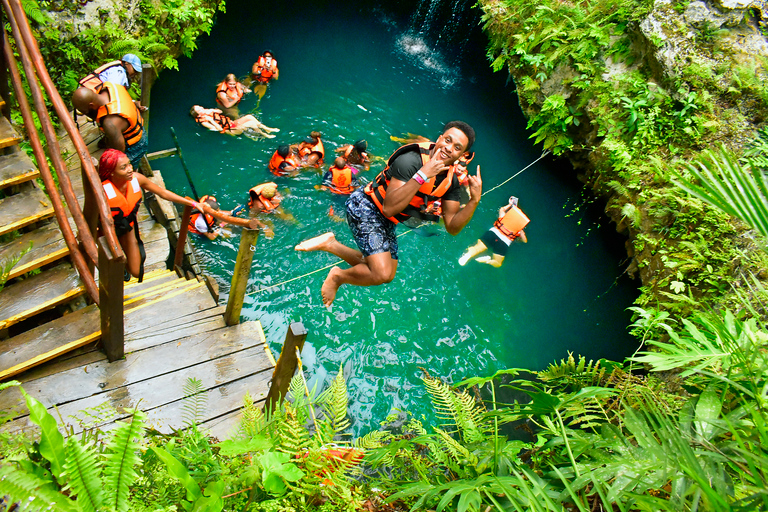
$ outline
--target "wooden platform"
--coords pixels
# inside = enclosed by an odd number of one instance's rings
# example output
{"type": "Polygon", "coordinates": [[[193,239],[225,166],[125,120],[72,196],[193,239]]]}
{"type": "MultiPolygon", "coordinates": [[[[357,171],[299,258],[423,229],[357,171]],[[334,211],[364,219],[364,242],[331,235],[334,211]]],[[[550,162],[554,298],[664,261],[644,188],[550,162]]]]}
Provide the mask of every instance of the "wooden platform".
{"type": "MultiPolygon", "coordinates": [[[[14,360],[27,359],[30,355],[29,343],[56,345],[65,331],[70,338],[84,341],[84,349],[18,376],[26,391],[49,407],[55,406],[77,433],[84,427],[77,422],[78,412],[107,403],[121,412],[103,424],[115,421],[125,416],[123,408],[137,406],[148,413],[152,426],[163,432],[182,428],[183,388],[189,377],[200,379],[208,396],[206,409],[199,421],[222,438],[236,423],[244,395],[248,391],[257,402],[266,398],[272,367],[265,350],[264,336],[259,322],[248,322],[229,328],[224,325],[222,314],[224,308],[217,305],[202,282],[177,279],[171,272],[154,272],[143,284],[126,287],[126,358],[110,364],[101,352],[87,346],[93,344],[92,334],[99,331],[98,311],[91,307],[64,317],[77,316],[77,322],[66,322],[53,326],[43,326],[36,332],[30,331],[26,340],[20,339],[0,356],[3,367],[14,360]],[[184,297],[181,302],[173,297],[184,297]]],[[[10,388],[0,392],[0,409],[19,409],[21,395],[18,389],[10,388]]],[[[10,432],[35,428],[26,415],[22,414],[1,428],[10,432]]]]}
{"type": "Polygon", "coordinates": [[[35,186],[28,190],[18,194],[0,200],[0,235],[14,231],[26,226],[54,216],[54,209],[50,201],[43,191],[35,186]]]}

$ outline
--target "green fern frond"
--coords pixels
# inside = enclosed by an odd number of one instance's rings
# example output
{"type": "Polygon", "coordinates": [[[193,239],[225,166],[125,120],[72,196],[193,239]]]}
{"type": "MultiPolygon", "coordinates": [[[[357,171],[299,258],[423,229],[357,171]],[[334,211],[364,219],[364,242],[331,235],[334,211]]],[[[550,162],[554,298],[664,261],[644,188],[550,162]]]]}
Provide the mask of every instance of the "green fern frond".
{"type": "Polygon", "coordinates": [[[69,437],[65,447],[66,458],[64,465],[65,477],[68,483],[77,499],[77,505],[84,512],[94,512],[102,509],[104,499],[102,482],[99,476],[100,466],[98,459],[98,454],[91,443],[82,444],[76,437],[69,437]]]}
{"type": "Polygon", "coordinates": [[[275,423],[275,435],[278,441],[276,444],[278,450],[295,456],[303,453],[306,448],[310,445],[310,439],[309,434],[303,423],[298,422],[295,412],[289,403],[285,402],[285,414],[281,421],[275,423]]]}
{"type": "Polygon", "coordinates": [[[12,464],[0,466],[0,496],[7,496],[7,503],[23,503],[22,510],[32,512],[45,511],[68,512],[75,512],[77,509],[74,503],[55,490],[51,481],[43,479],[31,473],[24,471],[12,464]]]}
{"type": "Polygon", "coordinates": [[[595,386],[600,386],[605,383],[606,373],[606,369],[600,364],[605,360],[599,360],[595,362],[592,360],[587,361],[584,356],[579,356],[578,364],[570,351],[567,359],[561,359],[560,363],[554,363],[549,365],[545,370],[537,372],[538,378],[551,386],[574,386],[577,390],[584,387],[595,386]]]}
{"type": "Polygon", "coordinates": [[[346,383],[343,374],[343,367],[340,365],[338,374],[332,382],[328,392],[328,399],[324,404],[323,408],[331,423],[334,434],[338,436],[342,434],[351,426],[347,415],[348,397],[346,383]]]}
{"type": "Polygon", "coordinates": [[[353,446],[365,450],[379,448],[385,445],[394,438],[391,433],[386,431],[372,431],[363,436],[354,440],[353,446]]]}
{"type": "MultiPolygon", "coordinates": [[[[116,39],[109,47],[108,53],[116,58],[119,58],[126,53],[140,53],[139,51],[141,47],[138,40],[129,37],[124,39],[116,39]]],[[[138,55],[140,59],[143,56],[138,55]]]]}
{"type": "Polygon", "coordinates": [[[43,12],[38,3],[37,0],[22,0],[22,7],[27,17],[42,26],[48,24],[50,21],[50,19],[45,12],[43,12]]]}
{"type": "Polygon", "coordinates": [[[468,464],[472,466],[477,465],[477,457],[468,450],[467,448],[457,441],[446,432],[439,428],[435,428],[443,450],[451,456],[455,462],[464,465],[468,464]]]}
{"type": "Polygon", "coordinates": [[[208,395],[202,384],[200,379],[189,377],[183,387],[184,398],[183,401],[182,414],[183,424],[187,427],[197,424],[202,416],[206,407],[208,395]]]}
{"type": "Polygon", "coordinates": [[[426,375],[421,378],[429,394],[434,408],[439,418],[450,421],[455,425],[454,396],[450,387],[439,379],[426,375]]]}
{"type": "Polygon", "coordinates": [[[484,407],[465,391],[456,391],[439,379],[426,375],[422,379],[431,398],[438,417],[449,421],[448,426],[455,426],[464,440],[469,443],[480,441],[484,438],[481,415],[485,411],[484,407]]]}
{"type": "Polygon", "coordinates": [[[106,494],[109,498],[106,505],[116,512],[126,512],[128,508],[128,499],[130,487],[138,476],[135,467],[140,461],[138,439],[143,438],[144,422],[147,416],[141,411],[137,409],[131,411],[132,415],[124,422],[117,422],[116,427],[111,432],[107,444],[107,450],[105,454],[104,485],[106,494]]]}
{"type": "Polygon", "coordinates": [[[304,382],[300,374],[296,373],[292,378],[290,382],[289,388],[286,396],[294,401],[304,396],[305,395],[304,382]]]}
{"type": "Polygon", "coordinates": [[[241,419],[238,426],[237,433],[237,437],[251,437],[260,433],[266,428],[267,424],[266,416],[261,408],[255,404],[253,399],[249,392],[246,392],[243,401],[243,406],[241,410],[241,419]]]}

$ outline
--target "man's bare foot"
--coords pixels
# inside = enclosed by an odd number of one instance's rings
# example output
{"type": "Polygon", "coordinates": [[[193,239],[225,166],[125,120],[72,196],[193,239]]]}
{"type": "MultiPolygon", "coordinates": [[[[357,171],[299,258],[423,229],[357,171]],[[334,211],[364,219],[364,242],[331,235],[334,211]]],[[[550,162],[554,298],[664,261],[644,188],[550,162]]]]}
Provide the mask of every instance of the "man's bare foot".
{"type": "Polygon", "coordinates": [[[294,247],[296,251],[309,251],[324,250],[332,243],[336,241],[335,236],[331,231],[304,241],[294,247]]]}
{"type": "Polygon", "coordinates": [[[332,267],[321,288],[321,294],[323,303],[326,307],[331,305],[335,299],[336,294],[341,284],[338,280],[338,277],[342,270],[338,267],[332,267]]]}

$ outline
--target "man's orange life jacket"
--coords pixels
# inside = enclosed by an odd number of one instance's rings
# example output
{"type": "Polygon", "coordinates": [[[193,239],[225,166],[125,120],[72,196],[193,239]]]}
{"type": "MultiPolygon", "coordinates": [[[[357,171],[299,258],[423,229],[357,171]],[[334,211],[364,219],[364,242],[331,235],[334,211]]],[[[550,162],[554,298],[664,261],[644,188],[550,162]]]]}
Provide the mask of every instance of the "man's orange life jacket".
{"type": "Polygon", "coordinates": [[[268,64],[266,56],[262,55],[259,58],[256,64],[256,73],[252,74],[252,79],[262,83],[269,82],[272,77],[277,71],[277,64],[275,59],[271,57],[268,64]]]}
{"type": "Polygon", "coordinates": [[[317,162],[316,166],[318,167],[323,164],[323,160],[325,152],[323,142],[318,138],[316,145],[309,147],[305,147],[299,150],[299,155],[302,159],[308,156],[312,153],[316,152],[320,154],[320,157],[317,162]]]}
{"type": "Polygon", "coordinates": [[[350,194],[357,188],[352,185],[352,168],[348,165],[346,165],[340,169],[333,165],[329,170],[331,171],[331,180],[329,188],[330,191],[337,194],[346,195],[350,194]]]}
{"type": "Polygon", "coordinates": [[[528,217],[516,206],[512,206],[509,210],[503,217],[496,220],[493,226],[497,229],[511,240],[514,240],[530,221],[528,217]]]}
{"type": "Polygon", "coordinates": [[[136,106],[125,87],[109,82],[102,84],[102,94],[105,90],[109,96],[109,100],[107,104],[98,108],[96,120],[101,127],[103,117],[110,115],[117,115],[128,121],[128,127],[122,132],[126,146],[130,146],[138,142],[142,137],[144,129],[143,126],[143,119],[139,110],[136,106]]]}
{"type": "MultiPolygon", "coordinates": [[[[439,221],[439,216],[428,213],[428,210],[434,210],[433,203],[441,198],[451,189],[453,185],[458,186],[458,179],[455,174],[456,162],[448,170],[446,174],[440,174],[423,183],[417,192],[403,211],[387,219],[396,223],[406,221],[411,217],[434,222],[439,221]]],[[[427,142],[408,144],[397,149],[389,158],[386,166],[373,181],[368,184],[364,190],[371,198],[383,214],[386,191],[391,179],[390,167],[396,158],[409,151],[418,151],[422,160],[422,166],[430,161],[430,152],[434,146],[433,142],[427,142]]]]}

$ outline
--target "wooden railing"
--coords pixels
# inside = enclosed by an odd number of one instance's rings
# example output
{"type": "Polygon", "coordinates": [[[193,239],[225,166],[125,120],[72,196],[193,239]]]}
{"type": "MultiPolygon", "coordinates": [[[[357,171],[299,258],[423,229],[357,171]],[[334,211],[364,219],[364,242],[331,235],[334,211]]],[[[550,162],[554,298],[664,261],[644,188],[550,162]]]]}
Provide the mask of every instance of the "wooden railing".
{"type": "MultiPolygon", "coordinates": [[[[106,281],[104,275],[122,274],[125,262],[125,256],[116,236],[110,209],[97,172],[93,164],[87,147],[66,106],[49,75],[28,21],[19,0],[2,0],[5,15],[9,23],[35,109],[45,140],[46,153],[36,128],[13,51],[3,29],[3,51],[10,77],[32,150],[44,185],[53,205],[57,221],[69,251],[71,259],[81,278],[89,297],[101,308],[102,328],[110,324],[110,318],[123,315],[122,278],[119,292],[115,289],[108,294],[100,293],[96,286],[93,268],[99,266],[102,286],[106,281]],[[63,125],[75,148],[80,159],[87,202],[91,199],[98,218],[87,219],[78,202],[43,95],[44,90],[59,120],[63,125]],[[104,235],[100,240],[102,251],[98,249],[94,236],[96,220],[100,223],[104,235]],[[63,195],[70,214],[77,228],[77,237],[72,230],[61,196],[63,195]],[[48,163],[48,158],[53,166],[61,192],[59,191],[48,163]],[[108,304],[103,303],[104,297],[112,297],[108,304]],[[112,269],[103,268],[108,264],[112,269]]],[[[122,328],[118,334],[113,326],[107,329],[122,342],[122,328]]],[[[114,289],[117,279],[112,279],[111,285],[114,289]]]]}

